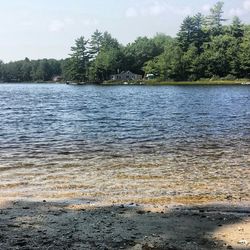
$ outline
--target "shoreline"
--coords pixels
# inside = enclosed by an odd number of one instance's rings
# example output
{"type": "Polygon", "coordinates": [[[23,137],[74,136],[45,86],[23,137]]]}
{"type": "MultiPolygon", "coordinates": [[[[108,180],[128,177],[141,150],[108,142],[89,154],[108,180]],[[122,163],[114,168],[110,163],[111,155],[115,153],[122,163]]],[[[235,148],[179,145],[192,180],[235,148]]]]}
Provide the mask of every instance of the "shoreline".
{"type": "Polygon", "coordinates": [[[248,79],[231,80],[214,80],[212,81],[208,79],[209,80],[193,81],[160,81],[152,80],[130,81],[115,81],[93,82],[88,82],[84,83],[72,82],[68,83],[64,81],[58,82],[48,81],[42,82],[0,82],[0,84],[64,84],[76,86],[96,85],[105,86],[114,86],[125,85],[132,86],[130,85],[145,86],[198,86],[200,85],[203,86],[220,86],[220,85],[224,86],[231,85],[229,86],[236,85],[250,85],[250,80],[248,79]]]}
{"type": "Polygon", "coordinates": [[[102,85],[142,85],[151,86],[178,85],[205,85],[209,86],[218,85],[249,85],[250,81],[249,79],[226,80],[222,80],[218,79],[219,80],[215,80],[205,79],[207,80],[187,81],[163,81],[151,80],[131,81],[124,82],[118,81],[107,81],[102,83],[102,85]]]}

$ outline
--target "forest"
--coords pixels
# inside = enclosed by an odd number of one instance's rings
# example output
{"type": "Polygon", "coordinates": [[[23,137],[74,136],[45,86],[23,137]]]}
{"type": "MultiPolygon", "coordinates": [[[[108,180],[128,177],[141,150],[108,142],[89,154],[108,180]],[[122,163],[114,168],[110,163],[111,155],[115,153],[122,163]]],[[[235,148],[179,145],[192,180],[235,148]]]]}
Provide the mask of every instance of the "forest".
{"type": "Polygon", "coordinates": [[[101,82],[110,80],[110,75],[126,70],[145,76],[147,74],[153,74],[158,81],[194,81],[202,79],[222,79],[226,80],[245,79],[250,79],[250,25],[244,24],[237,16],[230,20],[223,19],[223,2],[219,1],[210,9],[210,13],[206,16],[199,13],[193,16],[187,16],[183,21],[175,38],[158,32],[153,38],[139,37],[131,43],[123,45],[107,31],[103,32],[96,30],[88,40],[83,36],[75,40],[75,44],[71,47],[71,51],[68,58],[60,60],[50,59],[31,60],[27,58],[20,61],[5,63],[0,60],[0,82],[23,82],[50,81],[56,76],[61,76],[64,81],[89,82],[101,82]]]}

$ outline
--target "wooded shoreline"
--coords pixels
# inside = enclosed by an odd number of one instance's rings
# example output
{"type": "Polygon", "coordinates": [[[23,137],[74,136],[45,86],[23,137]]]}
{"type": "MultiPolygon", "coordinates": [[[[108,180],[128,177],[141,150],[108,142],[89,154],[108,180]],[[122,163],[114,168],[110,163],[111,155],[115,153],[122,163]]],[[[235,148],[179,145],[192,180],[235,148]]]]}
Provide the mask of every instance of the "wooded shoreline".
{"type": "Polygon", "coordinates": [[[250,85],[250,80],[245,80],[227,81],[223,80],[213,81],[206,80],[208,81],[157,81],[148,80],[144,81],[138,81],[140,82],[132,81],[125,81],[127,82],[120,81],[116,81],[94,82],[67,82],[63,81],[57,82],[50,81],[30,82],[4,82],[0,83],[1,84],[54,84],[60,84],[75,85],[80,86],[91,85],[110,86],[127,85],[132,86],[130,85],[143,86],[181,86],[179,85],[188,86],[193,86],[191,85],[200,86],[204,85],[207,86],[212,86],[217,85],[217,86],[221,85],[225,86],[230,85],[230,86],[235,85],[239,86],[240,85],[246,85],[246,86],[250,85]]]}
{"type": "Polygon", "coordinates": [[[33,82],[40,81],[44,82],[51,81],[87,82],[110,83],[113,74],[114,75],[129,71],[144,78],[153,80],[144,84],[154,84],[160,82],[161,85],[198,84],[206,82],[217,84],[239,84],[238,79],[250,79],[250,25],[242,23],[239,17],[235,17],[226,24],[223,15],[223,2],[219,1],[210,10],[209,15],[205,16],[199,13],[193,16],[187,16],[182,23],[176,37],[172,37],[158,32],[154,37],[139,37],[134,41],[125,45],[122,44],[107,31],[103,32],[96,30],[89,39],[82,36],[75,40],[68,58],[59,60],[53,59],[45,59],[33,60],[26,57],[24,60],[13,62],[3,63],[0,59],[0,81],[5,82],[33,82]]]}

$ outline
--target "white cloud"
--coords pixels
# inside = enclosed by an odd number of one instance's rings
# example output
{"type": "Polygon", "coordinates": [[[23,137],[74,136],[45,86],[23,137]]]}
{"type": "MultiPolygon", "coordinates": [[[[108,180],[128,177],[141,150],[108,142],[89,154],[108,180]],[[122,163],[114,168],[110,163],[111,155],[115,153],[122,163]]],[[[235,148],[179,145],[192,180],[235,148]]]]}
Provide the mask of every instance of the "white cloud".
{"type": "Polygon", "coordinates": [[[91,26],[96,27],[99,23],[99,21],[97,19],[93,18],[88,18],[81,21],[81,23],[86,27],[93,27],[91,26]]]}
{"type": "Polygon", "coordinates": [[[168,10],[173,13],[181,16],[186,16],[192,14],[192,10],[191,8],[186,6],[187,7],[178,8],[180,7],[172,6],[168,6],[168,10]]]}
{"type": "Polygon", "coordinates": [[[52,32],[58,32],[62,31],[65,27],[65,22],[61,20],[53,20],[49,25],[49,31],[52,32]]]}
{"type": "Polygon", "coordinates": [[[49,31],[52,32],[58,32],[62,31],[66,28],[71,26],[75,24],[75,20],[74,20],[71,18],[67,18],[60,20],[58,19],[52,20],[49,25],[49,31]]]}
{"type": "Polygon", "coordinates": [[[243,9],[239,8],[233,8],[229,10],[229,15],[232,16],[240,16],[244,15],[245,11],[243,9]]]}
{"type": "Polygon", "coordinates": [[[24,30],[28,29],[31,29],[34,25],[35,24],[31,21],[27,21],[29,20],[20,22],[20,24],[19,24],[21,28],[26,29],[24,30]]]}
{"type": "Polygon", "coordinates": [[[201,9],[202,11],[203,12],[208,13],[210,11],[211,7],[211,5],[210,4],[207,4],[203,5],[201,9]]]}
{"type": "Polygon", "coordinates": [[[138,12],[137,11],[134,7],[131,7],[127,9],[125,15],[127,18],[131,18],[136,17],[138,16],[138,12]]]}
{"type": "Polygon", "coordinates": [[[231,16],[239,16],[239,17],[247,15],[250,10],[250,0],[245,0],[240,7],[236,8],[234,8],[230,9],[228,13],[230,17],[231,16]]]}
{"type": "Polygon", "coordinates": [[[247,11],[250,11],[250,0],[245,0],[243,4],[243,8],[247,11]]]}
{"type": "Polygon", "coordinates": [[[145,0],[144,5],[140,4],[130,7],[126,10],[125,15],[127,18],[142,17],[149,17],[147,16],[158,17],[164,15],[174,14],[177,15],[188,15],[192,13],[192,11],[190,7],[181,7],[173,5],[170,4],[163,0],[152,0],[150,1],[146,1],[145,0]]]}
{"type": "Polygon", "coordinates": [[[73,18],[57,19],[53,20],[49,23],[48,30],[51,32],[58,33],[67,30],[67,31],[76,27],[80,27],[84,26],[86,28],[97,27],[95,26],[99,25],[99,21],[97,19],[93,18],[89,18],[81,19],[79,16],[78,18],[72,19],[73,18]]]}
{"type": "Polygon", "coordinates": [[[151,5],[144,7],[141,11],[142,14],[146,16],[148,15],[153,16],[158,16],[162,14],[166,11],[166,6],[162,5],[158,2],[156,2],[151,5]]]}
{"type": "Polygon", "coordinates": [[[65,18],[64,21],[65,24],[67,25],[71,25],[75,24],[75,21],[73,19],[69,18],[65,18]]]}

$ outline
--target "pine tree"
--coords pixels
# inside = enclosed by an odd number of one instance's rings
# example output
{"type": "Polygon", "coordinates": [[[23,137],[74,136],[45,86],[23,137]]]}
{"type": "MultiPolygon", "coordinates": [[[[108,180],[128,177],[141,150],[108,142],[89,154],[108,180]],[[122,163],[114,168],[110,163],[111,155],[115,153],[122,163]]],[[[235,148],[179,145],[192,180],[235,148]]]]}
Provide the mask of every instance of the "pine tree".
{"type": "Polygon", "coordinates": [[[72,54],[70,54],[70,60],[68,61],[67,70],[68,71],[67,75],[69,75],[72,81],[73,80],[83,82],[87,80],[87,70],[90,56],[89,55],[87,51],[87,46],[88,42],[82,35],[81,37],[75,40],[75,46],[71,47],[72,54]]]}
{"type": "Polygon", "coordinates": [[[230,27],[230,31],[231,35],[238,39],[241,39],[244,35],[243,25],[242,24],[240,19],[238,18],[240,17],[235,16],[233,19],[232,23],[230,27]]]}
{"type": "Polygon", "coordinates": [[[96,30],[91,37],[89,44],[89,54],[91,58],[95,58],[100,51],[102,44],[103,38],[102,33],[97,30],[96,30]]]}
{"type": "Polygon", "coordinates": [[[193,42],[194,20],[192,17],[188,16],[189,17],[186,17],[181,25],[180,31],[178,32],[177,37],[177,38],[179,45],[184,52],[188,50],[190,44],[193,42]]]}
{"type": "Polygon", "coordinates": [[[222,34],[222,22],[226,21],[226,19],[223,19],[222,16],[224,12],[223,11],[224,2],[222,1],[218,1],[210,10],[210,14],[207,18],[207,22],[208,28],[211,33],[211,35],[215,36],[218,35],[222,34]]]}
{"type": "Polygon", "coordinates": [[[206,35],[203,29],[204,19],[204,18],[201,13],[198,13],[198,14],[192,17],[189,16],[185,18],[181,26],[181,28],[178,34],[177,33],[177,38],[179,45],[184,52],[188,51],[189,47],[193,45],[197,48],[199,53],[202,51],[202,46],[206,39],[206,35]]]}

